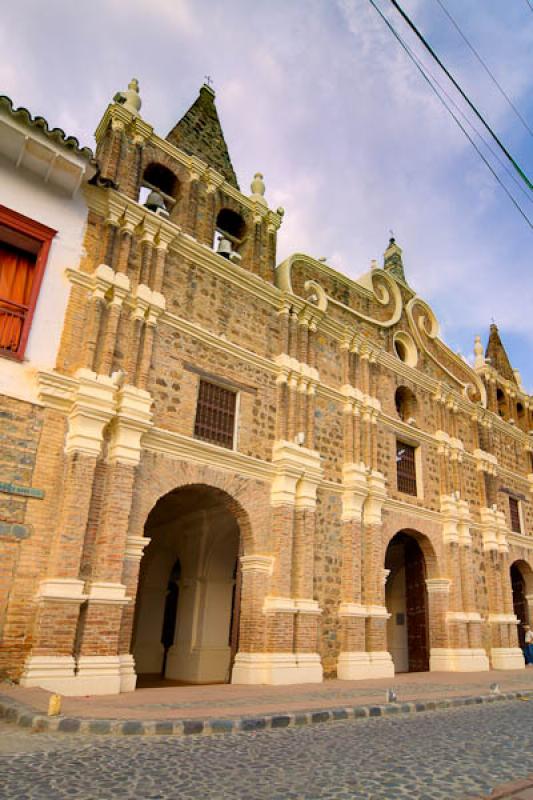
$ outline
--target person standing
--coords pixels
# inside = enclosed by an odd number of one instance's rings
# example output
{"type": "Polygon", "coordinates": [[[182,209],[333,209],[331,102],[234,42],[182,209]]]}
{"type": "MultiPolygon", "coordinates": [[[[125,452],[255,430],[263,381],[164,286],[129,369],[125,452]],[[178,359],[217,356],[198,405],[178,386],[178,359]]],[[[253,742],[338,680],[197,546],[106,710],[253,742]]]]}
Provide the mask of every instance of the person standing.
{"type": "Polygon", "coordinates": [[[533,632],[529,625],[524,625],[525,632],[524,635],[524,653],[526,665],[533,665],[533,632]]]}

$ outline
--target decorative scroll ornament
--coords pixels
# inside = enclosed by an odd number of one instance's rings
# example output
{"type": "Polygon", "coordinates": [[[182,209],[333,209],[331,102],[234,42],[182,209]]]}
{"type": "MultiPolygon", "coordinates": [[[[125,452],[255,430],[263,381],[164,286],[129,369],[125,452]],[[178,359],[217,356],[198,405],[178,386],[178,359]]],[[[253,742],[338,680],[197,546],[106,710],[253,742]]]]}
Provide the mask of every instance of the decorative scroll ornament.
{"type": "MultiPolygon", "coordinates": [[[[316,280],[307,280],[304,285],[304,291],[310,292],[316,296],[318,306],[321,311],[326,311],[328,304],[336,306],[363,321],[384,328],[388,328],[396,324],[401,318],[403,305],[401,293],[395,281],[383,269],[373,269],[367,277],[367,282],[372,292],[377,303],[383,306],[388,306],[393,302],[393,307],[390,318],[386,320],[381,320],[366,315],[328,295],[322,286],[316,280]]],[[[324,268],[321,264],[308,256],[301,254],[295,254],[280,264],[276,272],[276,281],[278,288],[287,293],[295,294],[292,287],[291,275],[292,267],[295,262],[302,262],[318,271],[324,268]]],[[[311,303],[310,296],[303,298],[311,303]]]]}
{"type": "Polygon", "coordinates": [[[475,395],[479,394],[482,406],[486,407],[487,403],[486,390],[482,381],[473,369],[456,354],[452,351],[438,338],[439,330],[439,323],[434,313],[427,303],[415,295],[406,305],[406,313],[411,331],[418,347],[437,365],[439,369],[445,372],[454,383],[460,385],[463,395],[473,403],[475,395]],[[467,373],[471,380],[463,381],[455,374],[445,367],[426,345],[425,338],[431,339],[436,348],[440,348],[447,357],[452,359],[463,373],[467,373]],[[419,314],[415,312],[419,309],[419,314]]]}

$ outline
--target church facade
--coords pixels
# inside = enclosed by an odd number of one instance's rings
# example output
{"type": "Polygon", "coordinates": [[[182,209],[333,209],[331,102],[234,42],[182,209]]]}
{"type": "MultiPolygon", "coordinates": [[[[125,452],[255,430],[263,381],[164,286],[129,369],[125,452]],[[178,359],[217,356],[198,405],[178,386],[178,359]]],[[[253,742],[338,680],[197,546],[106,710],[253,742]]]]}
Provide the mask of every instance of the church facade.
{"type": "MultiPolygon", "coordinates": [[[[86,207],[84,244],[61,273],[69,289],[53,364],[30,368],[31,392],[24,395],[6,384],[0,402],[0,433],[6,452],[0,486],[0,557],[3,563],[0,620],[0,669],[24,686],[40,686],[68,694],[110,693],[134,690],[138,675],[198,683],[221,682],[279,684],[385,677],[401,671],[523,669],[522,624],[533,619],[533,399],[526,394],[493,324],[486,349],[477,338],[473,368],[439,340],[436,315],[407,283],[400,246],[391,238],[382,262],[354,281],[308,255],[296,254],[277,265],[276,242],[284,211],[268,207],[262,175],[256,173],[249,194],[240,190],[225,142],[210,86],[202,86],[199,97],[165,139],[143,119],[137,83],[133,80],[106,110],[96,132],[96,156],[81,189],[86,207]],[[21,425],[24,429],[27,469],[20,471],[21,425]]],[[[0,297],[0,373],[13,367],[12,344],[1,338],[4,297],[0,297]]]]}

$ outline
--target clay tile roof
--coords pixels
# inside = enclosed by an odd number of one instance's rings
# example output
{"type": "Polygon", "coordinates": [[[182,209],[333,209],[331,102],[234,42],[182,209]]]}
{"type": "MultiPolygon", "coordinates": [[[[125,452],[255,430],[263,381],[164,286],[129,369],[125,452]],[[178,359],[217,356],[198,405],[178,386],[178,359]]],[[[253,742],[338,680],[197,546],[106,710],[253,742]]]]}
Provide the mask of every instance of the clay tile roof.
{"type": "Polygon", "coordinates": [[[40,129],[47,138],[94,163],[94,156],[93,152],[90,148],[81,146],[77,138],[73,136],[69,136],[59,127],[50,128],[49,124],[45,118],[41,116],[33,116],[26,108],[22,107],[15,108],[11,99],[4,95],[0,95],[0,109],[7,109],[8,113],[14,118],[33,128],[40,129]]]}
{"type": "Polygon", "coordinates": [[[199,96],[181,119],[169,133],[165,139],[188,154],[196,156],[222,175],[230,185],[239,190],[235,172],[233,168],[214,101],[215,97],[214,91],[208,86],[204,85],[200,88],[199,96]]]}

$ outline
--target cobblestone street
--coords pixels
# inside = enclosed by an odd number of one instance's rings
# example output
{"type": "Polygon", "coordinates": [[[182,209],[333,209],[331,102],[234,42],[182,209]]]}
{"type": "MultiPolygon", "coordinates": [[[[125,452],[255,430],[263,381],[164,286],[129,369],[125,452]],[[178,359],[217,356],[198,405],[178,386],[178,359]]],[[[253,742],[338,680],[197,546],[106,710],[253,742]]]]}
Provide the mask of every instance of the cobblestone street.
{"type": "Polygon", "coordinates": [[[231,798],[293,800],[361,798],[395,798],[456,800],[487,795],[498,785],[533,774],[533,702],[517,701],[488,706],[420,714],[416,716],[335,723],[253,733],[203,737],[94,737],[30,732],[2,722],[0,729],[1,797],[5,800],[47,800],[53,798],[76,798],[80,800],[112,800],[125,797],[134,800],[166,800],[172,798],[231,798]]]}

